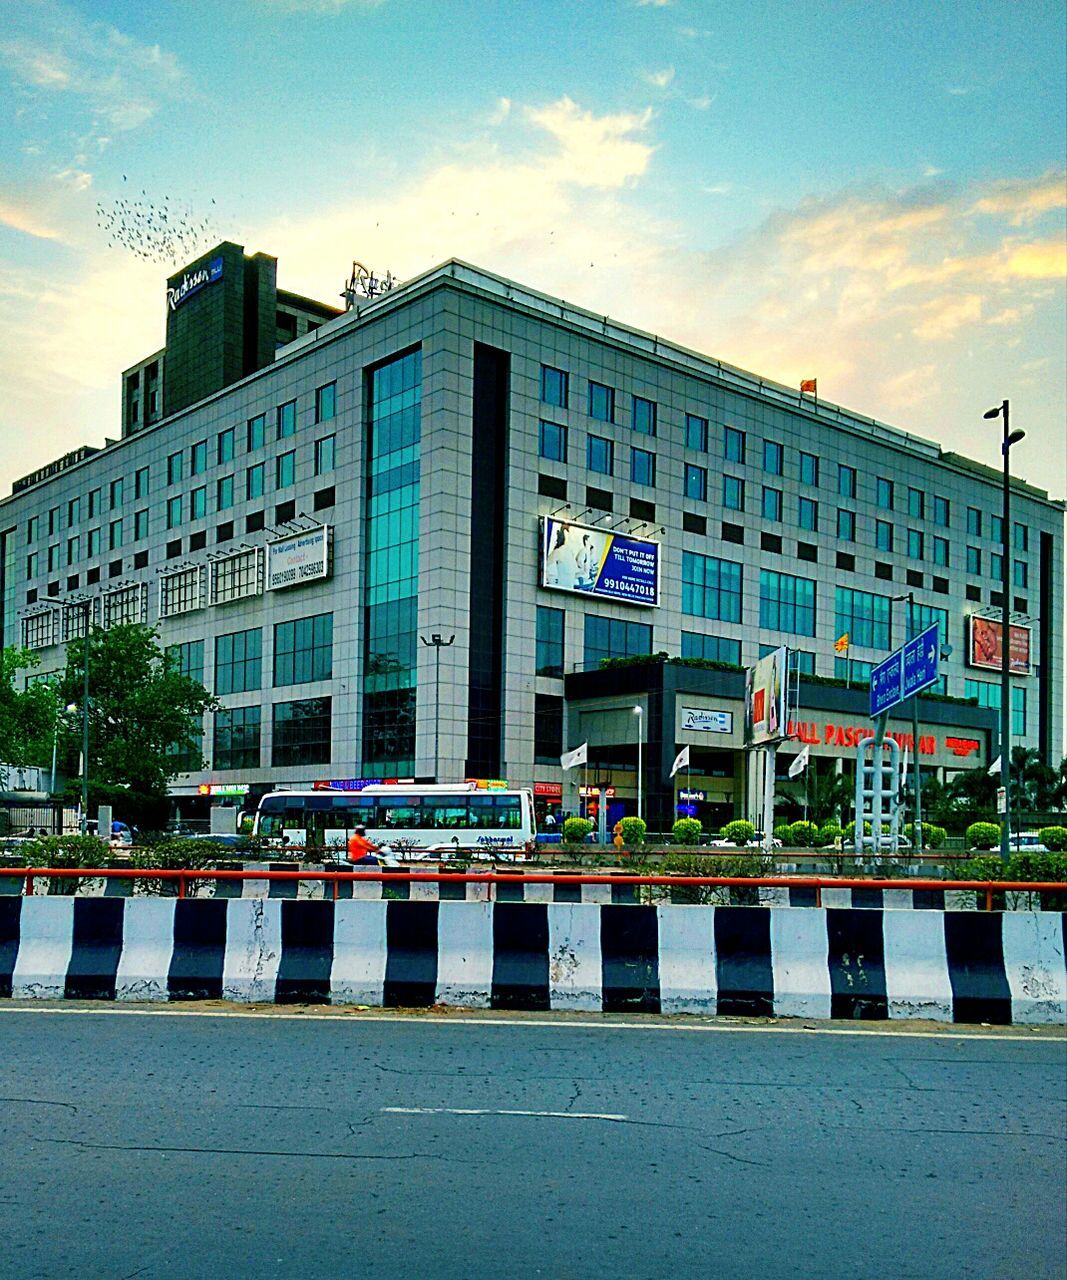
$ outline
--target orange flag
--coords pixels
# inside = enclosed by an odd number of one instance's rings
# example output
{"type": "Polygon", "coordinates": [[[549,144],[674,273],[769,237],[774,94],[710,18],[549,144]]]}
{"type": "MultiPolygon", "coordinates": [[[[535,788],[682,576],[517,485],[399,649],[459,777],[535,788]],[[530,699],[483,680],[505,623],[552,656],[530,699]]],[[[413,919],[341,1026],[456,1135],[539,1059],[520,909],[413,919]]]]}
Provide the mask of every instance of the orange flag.
{"type": "Polygon", "coordinates": [[[817,379],[809,379],[807,380],[802,380],[800,384],[800,389],[801,393],[817,394],[817,379]]]}

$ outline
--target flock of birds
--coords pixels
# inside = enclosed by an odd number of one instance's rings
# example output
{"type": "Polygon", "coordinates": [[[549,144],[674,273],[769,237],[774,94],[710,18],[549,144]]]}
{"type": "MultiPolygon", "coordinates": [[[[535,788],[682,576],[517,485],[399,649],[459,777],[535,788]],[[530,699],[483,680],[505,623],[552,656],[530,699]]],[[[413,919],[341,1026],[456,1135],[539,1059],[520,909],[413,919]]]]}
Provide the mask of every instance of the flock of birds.
{"type": "MultiPolygon", "coordinates": [[[[203,245],[217,242],[220,238],[211,209],[200,214],[190,204],[178,202],[168,197],[151,200],[143,189],[139,198],[124,197],[109,203],[98,202],[96,206],[97,225],[105,235],[110,246],[123,248],[145,261],[168,264],[193,260],[203,245]]],[[[210,199],[210,205],[215,207],[215,199],[210,199]]]]}

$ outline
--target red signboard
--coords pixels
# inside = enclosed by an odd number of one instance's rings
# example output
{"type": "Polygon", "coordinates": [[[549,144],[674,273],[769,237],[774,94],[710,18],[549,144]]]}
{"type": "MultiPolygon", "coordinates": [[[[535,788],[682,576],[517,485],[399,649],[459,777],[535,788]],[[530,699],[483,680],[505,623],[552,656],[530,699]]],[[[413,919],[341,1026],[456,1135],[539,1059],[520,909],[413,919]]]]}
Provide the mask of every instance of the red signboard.
{"type": "Polygon", "coordinates": [[[542,782],[534,782],[534,795],[552,799],[562,799],[562,784],[558,783],[542,782]]]}
{"type": "MultiPolygon", "coordinates": [[[[994,619],[972,615],[969,620],[968,662],[970,666],[1000,672],[1002,668],[1002,623],[994,619]]],[[[1009,629],[1010,641],[1010,673],[1026,675],[1031,672],[1031,629],[1025,626],[1011,625],[1009,629]]]]}

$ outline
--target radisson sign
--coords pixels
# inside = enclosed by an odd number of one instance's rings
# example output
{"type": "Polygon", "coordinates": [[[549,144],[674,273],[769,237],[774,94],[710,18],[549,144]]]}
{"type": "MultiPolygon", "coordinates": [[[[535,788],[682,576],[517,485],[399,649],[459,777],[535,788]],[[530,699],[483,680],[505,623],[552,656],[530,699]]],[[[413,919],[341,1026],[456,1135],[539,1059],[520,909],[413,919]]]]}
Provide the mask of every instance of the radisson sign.
{"type": "Polygon", "coordinates": [[[206,265],[184,273],[179,284],[167,289],[167,300],[170,310],[174,311],[193,294],[205,286],[214,283],[223,276],[223,257],[215,256],[206,265]]]}

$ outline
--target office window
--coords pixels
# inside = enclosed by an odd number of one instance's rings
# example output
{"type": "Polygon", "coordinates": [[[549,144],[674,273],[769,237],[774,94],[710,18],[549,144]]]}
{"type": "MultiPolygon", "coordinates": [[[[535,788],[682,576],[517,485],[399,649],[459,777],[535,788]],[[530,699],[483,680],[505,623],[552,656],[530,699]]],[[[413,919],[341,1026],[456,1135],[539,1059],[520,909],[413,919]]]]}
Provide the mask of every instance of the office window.
{"type": "Polygon", "coordinates": [[[838,469],[838,492],[840,496],[852,499],[856,497],[856,472],[854,468],[840,463],[838,469]]]}
{"type": "Polygon", "coordinates": [[[922,531],[913,529],[909,529],[907,533],[907,552],[909,559],[920,561],[924,559],[924,535],[922,531]]]}
{"type": "Polygon", "coordinates": [[[685,497],[690,500],[704,502],[707,498],[707,469],[693,464],[686,464],[685,471],[685,497]]]}
{"type": "Polygon", "coordinates": [[[745,462],[745,432],[729,426],[724,426],[724,456],[726,460],[741,463],[745,462]]]}
{"type": "Polygon", "coordinates": [[[723,475],[723,506],[729,510],[745,511],[745,485],[744,480],[733,476],[723,475]]]}
{"type": "Polygon", "coordinates": [[[789,654],[790,669],[802,674],[815,675],[815,653],[797,649],[790,649],[789,654]]]}
{"type": "Polygon", "coordinates": [[[80,536],[75,536],[67,540],[66,562],[68,567],[77,562],[80,558],[80,536]]]}
{"type": "Polygon", "coordinates": [[[247,447],[249,451],[262,447],[265,442],[265,414],[259,414],[248,420],[247,425],[247,447]]]}
{"type": "Polygon", "coordinates": [[[110,509],[115,510],[122,505],[124,498],[124,482],[122,478],[118,478],[110,483],[109,489],[110,509]]]}
{"type": "Polygon", "coordinates": [[[278,456],[276,460],[276,489],[282,489],[292,486],[295,482],[295,466],[296,454],[294,450],[278,456]]]}
{"type": "Polygon", "coordinates": [[[1003,544],[1004,537],[1003,518],[998,515],[990,515],[990,539],[997,544],[1003,544]]]}
{"type": "Polygon", "coordinates": [[[934,523],[942,527],[949,527],[950,521],[950,505],[948,500],[942,496],[934,495],[932,502],[932,518],[934,523]]]}
{"type": "Polygon", "coordinates": [[[997,582],[1001,582],[1003,577],[1004,561],[1003,555],[999,553],[990,553],[989,561],[990,563],[990,577],[997,582]]]}
{"type": "Polygon", "coordinates": [[[109,548],[112,550],[120,548],[123,543],[123,520],[120,518],[111,522],[109,526],[109,548]]]}
{"type": "Polygon", "coordinates": [[[935,565],[943,567],[947,567],[950,562],[949,549],[949,543],[947,539],[935,536],[932,541],[932,558],[935,565]]]}
{"type": "Polygon", "coordinates": [[[288,438],[295,434],[296,428],[296,401],[290,401],[278,407],[276,412],[277,422],[277,439],[283,439],[288,438]]]}
{"type": "Polygon", "coordinates": [[[1013,544],[1016,551],[1028,551],[1029,546],[1028,527],[1024,524],[1015,522],[1013,531],[1014,535],[1014,540],[1013,544]]]}
{"type": "Polygon", "coordinates": [[[542,420],[539,425],[539,456],[551,460],[565,463],[567,459],[567,428],[562,425],[542,420]]]}
{"type": "Polygon", "coordinates": [[[948,642],[948,611],[918,602],[908,601],[906,610],[907,630],[907,638],[914,638],[930,627],[937,625],[940,645],[948,642]]]}
{"type": "Polygon", "coordinates": [[[191,491],[190,496],[190,518],[194,520],[202,518],[206,515],[207,503],[207,491],[206,486],[201,486],[191,491]]]}
{"type": "Polygon", "coordinates": [[[259,463],[246,469],[246,498],[250,500],[263,496],[265,487],[265,463],[259,463]]]}
{"type": "Polygon", "coordinates": [[[819,457],[810,453],[801,451],[799,455],[800,461],[800,478],[801,482],[810,486],[817,487],[819,483],[819,457]]]}
{"type": "Polygon", "coordinates": [[[763,468],[765,472],[779,476],[783,474],[783,448],[781,444],[773,441],[765,440],[763,444],[763,468]]]}
{"type": "Polygon", "coordinates": [[[149,482],[149,467],[143,467],[135,471],[134,482],[134,494],[135,500],[142,500],[148,495],[150,487],[149,482]]]}
{"type": "Polygon", "coordinates": [[[815,581],[765,569],[760,571],[760,626],[771,630],[811,636],[815,636],[815,581]]]}
{"type": "Polygon", "coordinates": [[[849,510],[839,508],[837,514],[837,535],[839,540],[850,541],[855,541],[855,513],[849,510]]]}
{"type": "Polygon", "coordinates": [[[190,476],[200,475],[207,467],[207,441],[199,441],[190,447],[190,476]]]}
{"type": "Polygon", "coordinates": [[[149,532],[149,510],[145,508],[136,511],[134,515],[134,537],[136,541],[147,537],[149,532]]]}
{"type": "Polygon", "coordinates": [[[764,486],[762,493],[762,515],[765,520],[780,522],[782,518],[783,500],[782,491],[775,488],[764,486]]]}
{"type": "Polygon", "coordinates": [[[273,733],[272,766],[292,766],[315,763],[329,763],[331,756],[331,698],[323,697],[278,704],[273,707],[273,733]]]}
{"type": "Polygon", "coordinates": [[[923,491],[909,486],[908,491],[908,514],[913,518],[921,519],[925,517],[925,495],[923,491]]]}
{"type": "Polygon", "coordinates": [[[221,709],[215,713],[212,761],[212,766],[214,770],[255,769],[260,768],[261,754],[261,708],[257,706],[221,709]]]}
{"type": "Polygon", "coordinates": [[[587,441],[587,467],[589,471],[607,475],[613,475],[614,449],[613,442],[604,438],[590,435],[587,441]]]}
{"type": "MultiPolygon", "coordinates": [[[[972,679],[964,679],[964,697],[976,699],[979,706],[995,710],[999,712],[1001,708],[1001,683],[972,679]]],[[[1020,685],[1013,685],[1011,689],[1012,725],[1012,734],[1016,737],[1023,737],[1026,733],[1027,705],[1027,687],[1020,685]]]]}
{"type": "Polygon", "coordinates": [[[879,550],[886,551],[892,551],[894,542],[894,532],[892,524],[886,521],[876,520],[876,545],[879,550]]]}
{"type": "Polygon", "coordinates": [[[32,545],[37,542],[39,535],[39,516],[33,516],[28,519],[26,529],[26,545],[32,545]]]}
{"type": "MultiPolygon", "coordinates": [[[[100,488],[94,488],[88,492],[88,517],[90,520],[95,518],[101,513],[101,492],[100,488]]],[[[143,468],[144,474],[147,481],[147,468],[143,468]]]]}
{"type": "Polygon", "coordinates": [[[224,430],[217,435],[217,463],[223,465],[233,460],[235,448],[235,432],[233,427],[224,430]]]}
{"type": "Polygon", "coordinates": [[[630,479],[632,483],[648,487],[655,486],[655,455],[648,451],[636,448],[631,448],[630,467],[630,479]]]}
{"type": "Polygon", "coordinates": [[[982,532],[982,514],[981,510],[971,507],[967,507],[967,533],[972,536],[981,536],[982,532]]]}
{"type": "Polygon", "coordinates": [[[685,414],[685,446],[693,450],[706,451],[708,446],[708,423],[706,419],[692,414],[685,414]]]}
{"type": "Polygon", "coordinates": [[[217,636],[215,643],[215,693],[219,695],[257,690],[261,687],[261,631],[258,627],[217,636]]]}
{"type": "Polygon", "coordinates": [[[564,673],[564,621],[565,615],[563,610],[544,606],[538,606],[536,616],[536,646],[535,671],[537,675],[551,677],[562,677],[564,673]]]}
{"type": "Polygon", "coordinates": [[[798,523],[800,528],[809,531],[818,531],[818,504],[815,500],[800,496],[798,503],[798,523]]]}
{"type": "Polygon", "coordinates": [[[333,470],[335,465],[335,436],[330,435],[315,442],[314,451],[314,472],[316,476],[324,474],[333,470]]]}
{"type": "Polygon", "coordinates": [[[682,561],[682,613],[691,616],[733,622],[741,621],[742,599],[742,568],[738,563],[683,550],[682,561]]]}
{"type": "Polygon", "coordinates": [[[1015,560],[1013,581],[1016,588],[1028,588],[1028,565],[1027,561],[1021,560],[1015,560]]]}
{"type": "Polygon", "coordinates": [[[81,519],[82,503],[80,496],[72,499],[68,502],[68,516],[67,520],[68,528],[71,528],[80,523],[81,519]]]}
{"type": "Polygon", "coordinates": [[[652,626],[648,624],[606,618],[586,614],[584,628],[584,669],[592,669],[598,666],[601,659],[644,655],[651,652],[652,638],[652,626]]]}
{"type": "Polygon", "coordinates": [[[172,485],[182,480],[183,476],[183,453],[179,451],[168,456],[167,463],[167,481],[168,485],[172,485]]]}
{"type": "Polygon", "coordinates": [[[59,569],[60,565],[60,549],[59,544],[53,544],[48,547],[47,556],[47,571],[50,573],[59,569]]]}
{"type": "Polygon", "coordinates": [[[60,531],[60,511],[59,507],[54,507],[49,509],[47,523],[49,536],[53,536],[60,531]]]}
{"type": "Polygon", "coordinates": [[[166,511],[166,528],[169,530],[180,527],[182,523],[182,500],[180,496],[175,496],[167,500],[166,511]]]}
{"type": "Polygon", "coordinates": [[[87,542],[86,553],[88,557],[99,556],[101,549],[101,531],[98,527],[89,530],[87,534],[87,542]]]}
{"type": "Polygon", "coordinates": [[[712,662],[719,662],[737,666],[741,666],[741,642],[737,640],[705,635],[698,633],[681,631],[681,657],[712,662]]]}
{"type": "Polygon", "coordinates": [[[540,398],[543,403],[566,409],[568,402],[568,373],[542,364],[540,378],[540,398]]]}
{"type": "Polygon", "coordinates": [[[837,586],[835,594],[835,637],[848,632],[852,646],[871,647],[884,650],[891,650],[891,598],[845,587],[837,586]]]}
{"type": "Polygon", "coordinates": [[[977,575],[981,573],[981,549],[968,545],[966,549],[966,570],[969,575],[977,575]]]}
{"type": "Polygon", "coordinates": [[[315,423],[321,423],[334,419],[336,410],[336,383],[332,382],[316,389],[315,414],[315,423]]]}
{"type": "Polygon", "coordinates": [[[234,478],[231,474],[218,479],[216,486],[216,508],[221,511],[227,509],[234,504],[234,478]]]}
{"type": "Polygon", "coordinates": [[[632,429],[640,433],[654,437],[657,433],[657,406],[655,402],[635,395],[632,399],[632,429]]]}
{"type": "Polygon", "coordinates": [[[27,555],[26,566],[26,576],[27,580],[31,580],[37,577],[39,570],[39,557],[37,552],[32,552],[27,555]]]}
{"type": "Polygon", "coordinates": [[[534,739],[535,761],[539,763],[557,765],[563,752],[563,697],[549,695],[536,694],[534,705],[534,739]]]}
{"type": "Polygon", "coordinates": [[[274,630],[274,669],[273,682],[275,687],[332,678],[332,643],[333,613],[325,613],[292,621],[276,624],[274,630]]]}
{"type": "Polygon", "coordinates": [[[615,422],[615,394],[614,389],[605,385],[591,381],[589,385],[589,416],[604,422],[615,422]]]}
{"type": "Polygon", "coordinates": [[[877,477],[876,482],[876,505],[882,510],[892,510],[894,506],[894,482],[883,477],[877,477]]]}
{"type": "Polygon", "coordinates": [[[868,684],[873,664],[848,657],[836,657],[834,663],[834,678],[848,681],[853,684],[868,684]]]}

